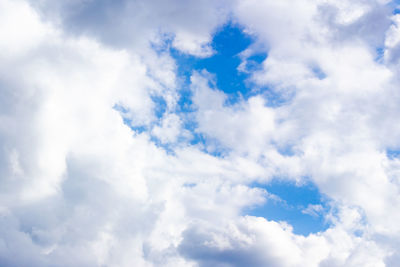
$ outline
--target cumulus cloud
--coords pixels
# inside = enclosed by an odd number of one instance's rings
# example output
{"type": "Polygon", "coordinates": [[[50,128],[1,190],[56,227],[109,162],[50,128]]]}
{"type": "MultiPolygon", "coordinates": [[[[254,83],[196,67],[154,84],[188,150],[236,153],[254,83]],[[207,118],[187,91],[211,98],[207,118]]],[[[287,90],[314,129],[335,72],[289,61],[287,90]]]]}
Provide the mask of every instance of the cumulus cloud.
{"type": "Polygon", "coordinates": [[[113,47],[133,48],[146,46],[148,42],[157,42],[160,38],[160,34],[173,36],[172,45],[183,52],[199,56],[209,56],[213,51],[209,45],[214,29],[225,21],[228,11],[226,7],[229,1],[214,1],[206,0],[189,2],[177,0],[167,2],[158,0],[146,1],[132,1],[120,0],[116,1],[106,0],[93,0],[87,1],[83,0],[65,1],[51,1],[43,0],[29,2],[48,20],[55,22],[72,35],[90,35],[113,47]]]}
{"type": "Polygon", "coordinates": [[[0,0],[0,265],[5,266],[352,266],[396,266],[399,258],[400,234],[399,220],[400,130],[397,121],[399,117],[399,15],[392,14],[394,4],[388,1],[256,1],[159,1],[91,0],[58,1],[0,0]],[[238,25],[242,31],[253,38],[254,43],[239,55],[242,61],[238,71],[246,72],[253,94],[234,103],[228,101],[229,95],[217,88],[214,75],[204,70],[193,70],[186,85],[171,51],[199,58],[210,57],[216,52],[212,45],[213,35],[230,21],[238,25]],[[311,181],[329,201],[329,210],[314,202],[303,208],[303,213],[329,221],[330,228],[304,236],[296,234],[288,222],[246,215],[246,208],[261,206],[276,196],[257,185],[267,185],[273,178],[303,184],[311,181]],[[246,69],[245,61],[259,51],[268,55],[258,69],[246,69]],[[187,87],[189,111],[180,106],[182,87],[187,87]],[[270,95],[281,98],[278,105],[270,95]]]}

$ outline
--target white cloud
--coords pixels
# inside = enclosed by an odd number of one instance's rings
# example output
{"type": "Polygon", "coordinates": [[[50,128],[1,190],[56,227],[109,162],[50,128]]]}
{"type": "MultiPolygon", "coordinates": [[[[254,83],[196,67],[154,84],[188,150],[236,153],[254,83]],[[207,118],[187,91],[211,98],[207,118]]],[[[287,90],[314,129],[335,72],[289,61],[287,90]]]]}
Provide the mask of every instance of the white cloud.
{"type": "Polygon", "coordinates": [[[302,210],[302,213],[310,215],[315,217],[319,217],[321,214],[323,210],[323,206],[319,204],[309,204],[306,208],[302,210]]]}
{"type": "Polygon", "coordinates": [[[209,79],[195,72],[191,79],[192,85],[192,89],[194,93],[193,102],[197,109],[196,118],[199,125],[198,130],[213,138],[215,138],[221,142],[223,146],[236,151],[241,154],[247,154],[253,157],[257,157],[264,151],[262,151],[268,144],[269,139],[275,129],[275,115],[273,110],[265,106],[265,100],[259,96],[251,97],[248,101],[240,103],[234,106],[227,106],[225,102],[227,101],[226,97],[222,92],[211,89],[208,85],[209,79]]]}
{"type": "Polygon", "coordinates": [[[141,1],[132,1],[120,0],[116,1],[102,0],[98,1],[92,0],[56,1],[40,0],[42,1],[29,1],[47,19],[49,19],[62,26],[66,32],[73,34],[88,34],[112,46],[134,49],[146,47],[149,41],[158,41],[160,32],[173,37],[172,45],[183,52],[199,56],[206,56],[213,52],[209,45],[214,30],[225,21],[228,11],[227,5],[229,1],[217,1],[206,0],[191,2],[176,0],[166,2],[161,0],[141,1]]]}
{"type": "Polygon", "coordinates": [[[11,266],[250,266],[397,266],[400,235],[399,159],[386,156],[386,149],[399,150],[400,130],[397,121],[400,114],[398,87],[398,15],[390,15],[390,7],[381,1],[231,1],[81,1],[22,1],[0,0],[0,225],[0,265],[11,266]],[[249,73],[255,86],[266,87],[283,98],[283,105],[274,106],[263,92],[233,104],[227,102],[228,96],[216,88],[211,73],[195,71],[190,79],[194,114],[178,114],[179,86],[177,64],[165,48],[169,45],[185,53],[205,58],[213,53],[210,42],[214,32],[226,22],[228,15],[257,40],[250,50],[269,52],[260,70],[249,73]],[[332,211],[324,212],[321,205],[310,205],[302,212],[325,217],[333,225],[327,230],[306,236],[294,234],[290,224],[243,215],[245,208],[261,205],[272,196],[264,190],[250,186],[255,182],[267,183],[276,176],[303,184],[309,178],[330,201],[332,211]],[[210,152],[224,151],[224,158],[205,153],[201,144],[189,145],[196,134],[206,137],[204,147],[210,152]],[[166,106],[161,118],[157,117],[155,97],[162,98],[166,106]],[[171,154],[151,141],[155,136],[164,145],[173,144],[171,154]],[[192,117],[197,128],[192,133],[184,129],[184,123],[192,117]],[[376,48],[384,47],[384,59],[377,59],[376,48]]]}
{"type": "Polygon", "coordinates": [[[161,125],[159,126],[155,126],[152,130],[152,134],[156,137],[163,143],[175,143],[180,135],[184,135],[186,134],[186,137],[190,137],[190,133],[186,131],[186,132],[182,129],[182,122],[180,118],[175,114],[167,114],[162,118],[161,125]]]}

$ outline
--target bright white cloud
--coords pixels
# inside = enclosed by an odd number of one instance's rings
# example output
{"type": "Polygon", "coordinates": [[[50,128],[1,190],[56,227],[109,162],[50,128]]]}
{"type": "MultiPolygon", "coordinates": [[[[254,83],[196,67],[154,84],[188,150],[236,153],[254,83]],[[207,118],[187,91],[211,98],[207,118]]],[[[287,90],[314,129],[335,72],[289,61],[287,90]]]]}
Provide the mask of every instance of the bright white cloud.
{"type": "Polygon", "coordinates": [[[396,266],[399,258],[400,227],[399,160],[397,156],[388,156],[385,150],[400,151],[399,105],[399,15],[391,15],[391,4],[384,1],[236,1],[114,1],[102,0],[48,1],[0,0],[0,265],[5,266],[372,266],[396,266]],[[192,72],[190,84],[191,110],[184,114],[179,106],[181,79],[176,62],[166,47],[199,57],[211,56],[214,52],[210,42],[214,33],[226,23],[229,17],[255,39],[255,43],[241,55],[244,61],[254,53],[267,51],[268,55],[258,70],[239,68],[249,74],[255,94],[230,104],[227,94],[217,89],[214,76],[206,71],[192,72]],[[274,196],[262,189],[252,186],[255,182],[268,183],[274,177],[304,183],[310,179],[329,200],[329,211],[316,203],[303,208],[303,213],[323,217],[332,224],[329,229],[308,236],[296,235],[289,223],[242,214],[246,208],[260,206],[274,196]],[[282,105],[273,105],[264,87],[283,98],[282,105]],[[161,99],[165,105],[162,116],[157,113],[159,107],[155,99],[161,99]],[[192,144],[197,135],[205,139],[204,143],[192,144]],[[186,128],[185,123],[193,123],[194,130],[186,128]],[[212,155],[223,150],[222,157],[212,155]]]}

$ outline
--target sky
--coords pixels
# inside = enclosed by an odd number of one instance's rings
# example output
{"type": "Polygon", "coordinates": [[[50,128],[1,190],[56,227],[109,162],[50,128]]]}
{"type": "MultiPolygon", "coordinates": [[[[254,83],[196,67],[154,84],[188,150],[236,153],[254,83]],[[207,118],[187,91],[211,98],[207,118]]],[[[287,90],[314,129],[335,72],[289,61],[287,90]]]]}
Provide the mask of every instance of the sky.
{"type": "Polygon", "coordinates": [[[251,266],[282,267],[398,267],[400,255],[400,2],[387,0],[198,0],[0,0],[0,266],[84,266],[246,267],[251,266]]]}

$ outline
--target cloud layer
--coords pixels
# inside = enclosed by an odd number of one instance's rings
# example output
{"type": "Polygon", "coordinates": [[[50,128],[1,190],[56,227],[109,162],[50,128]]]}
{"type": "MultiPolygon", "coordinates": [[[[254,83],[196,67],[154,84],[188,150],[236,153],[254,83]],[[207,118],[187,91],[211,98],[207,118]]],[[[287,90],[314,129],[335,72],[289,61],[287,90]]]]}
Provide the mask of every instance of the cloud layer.
{"type": "Polygon", "coordinates": [[[400,193],[400,135],[399,119],[400,16],[395,1],[370,0],[351,1],[332,0],[260,1],[256,0],[214,1],[131,1],[92,0],[56,1],[0,0],[0,266],[318,266],[323,267],[346,266],[396,267],[400,258],[400,193]],[[238,56],[242,60],[237,72],[247,73],[250,96],[229,102],[229,94],[217,88],[214,75],[206,70],[193,70],[187,82],[178,71],[180,62],[171,51],[196,58],[212,57],[217,52],[212,45],[213,36],[229,23],[235,25],[254,42],[238,56]],[[278,198],[256,184],[268,185],[273,179],[300,185],[312,182],[328,200],[328,209],[312,203],[302,210],[310,216],[324,216],[328,229],[304,236],[295,233],[288,222],[247,215],[245,211],[278,198]],[[258,53],[268,54],[258,68],[250,68],[251,58],[258,53]]]}

